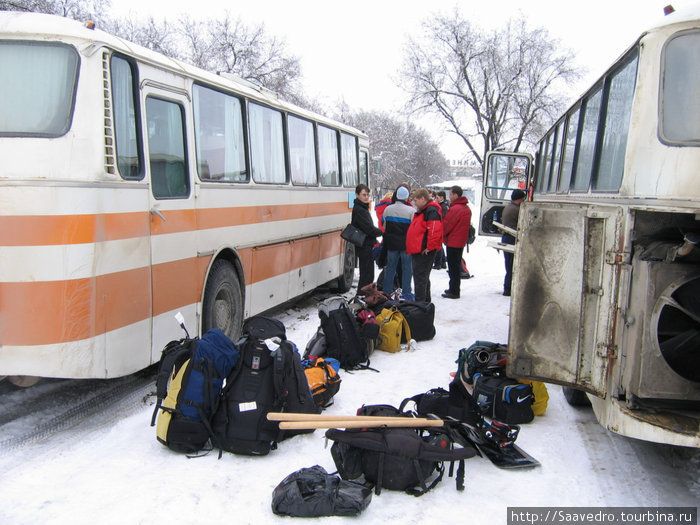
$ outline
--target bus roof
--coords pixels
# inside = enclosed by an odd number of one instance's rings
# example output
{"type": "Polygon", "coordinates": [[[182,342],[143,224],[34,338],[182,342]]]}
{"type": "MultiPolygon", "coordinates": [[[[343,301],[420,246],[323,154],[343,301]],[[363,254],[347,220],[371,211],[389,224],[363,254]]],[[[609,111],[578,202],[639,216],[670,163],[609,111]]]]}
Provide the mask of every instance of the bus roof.
{"type": "Polygon", "coordinates": [[[59,37],[86,42],[85,46],[77,50],[82,54],[91,55],[103,46],[145,62],[153,64],[220,88],[230,90],[253,100],[277,107],[302,117],[306,117],[356,135],[367,137],[365,133],[355,128],[285,101],[276,93],[230,74],[218,75],[173,58],[167,56],[98,29],[90,29],[78,21],[54,15],[8,11],[2,11],[0,15],[0,39],[13,35],[26,39],[27,35],[36,35],[39,39],[46,40],[59,37]]]}

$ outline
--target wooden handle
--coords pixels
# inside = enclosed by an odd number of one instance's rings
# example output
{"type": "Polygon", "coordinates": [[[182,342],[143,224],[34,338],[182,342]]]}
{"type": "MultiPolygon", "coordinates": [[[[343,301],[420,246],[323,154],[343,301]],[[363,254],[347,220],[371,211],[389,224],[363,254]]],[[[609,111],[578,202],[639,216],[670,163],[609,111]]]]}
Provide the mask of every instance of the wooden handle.
{"type": "Polygon", "coordinates": [[[395,418],[386,418],[367,416],[372,418],[371,420],[363,419],[340,419],[332,420],[282,421],[278,424],[280,429],[312,429],[335,428],[359,428],[394,427],[402,428],[421,427],[436,427],[443,426],[443,421],[430,419],[397,417],[395,418]]]}
{"type": "MultiPolygon", "coordinates": [[[[269,412],[266,417],[270,421],[327,421],[350,420],[374,420],[379,416],[341,415],[319,414],[295,413],[291,412],[287,413],[269,412]]],[[[390,419],[395,416],[388,416],[381,418],[385,419],[390,419]]],[[[400,416],[396,416],[397,419],[409,419],[400,416]]]]}

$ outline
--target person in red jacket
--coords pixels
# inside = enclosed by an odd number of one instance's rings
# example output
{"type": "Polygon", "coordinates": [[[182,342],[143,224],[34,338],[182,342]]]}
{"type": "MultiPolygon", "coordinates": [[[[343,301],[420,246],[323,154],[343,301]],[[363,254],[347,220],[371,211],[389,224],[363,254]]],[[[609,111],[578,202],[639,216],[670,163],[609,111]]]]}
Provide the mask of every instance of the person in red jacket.
{"type": "Polygon", "coordinates": [[[425,188],[414,191],[413,198],[417,210],[409,227],[406,239],[406,251],[412,258],[412,267],[413,271],[415,300],[419,302],[431,302],[430,283],[429,278],[437,250],[441,249],[443,241],[443,229],[440,205],[432,200],[429,193],[425,188]]]}
{"type": "Polygon", "coordinates": [[[442,294],[442,298],[455,299],[460,298],[460,289],[462,265],[461,264],[464,246],[467,244],[471,219],[471,210],[468,205],[468,200],[463,194],[462,187],[454,185],[450,189],[450,205],[443,224],[445,243],[447,247],[447,257],[449,280],[449,288],[442,294]]]}
{"type": "Polygon", "coordinates": [[[394,192],[390,191],[385,194],[382,198],[375,206],[375,213],[378,220],[378,226],[380,230],[385,231],[383,223],[383,213],[386,207],[393,203],[392,198],[394,192]]]}

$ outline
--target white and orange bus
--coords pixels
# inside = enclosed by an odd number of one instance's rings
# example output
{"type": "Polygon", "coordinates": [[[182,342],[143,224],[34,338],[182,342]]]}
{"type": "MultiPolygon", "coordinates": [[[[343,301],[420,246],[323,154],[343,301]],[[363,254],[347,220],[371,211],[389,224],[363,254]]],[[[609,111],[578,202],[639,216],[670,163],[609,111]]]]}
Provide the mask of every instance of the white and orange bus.
{"type": "Polygon", "coordinates": [[[216,326],[235,339],[244,318],[264,311],[331,281],[344,291],[351,286],[355,264],[354,248],[340,239],[340,231],[348,223],[355,185],[368,182],[368,137],[357,130],[281,101],[272,93],[234,79],[205,72],[71,20],[47,15],[1,12],[0,17],[0,321],[0,374],[22,383],[22,377],[107,378],[129,374],[157,362],[163,345],[182,334],[172,315],[182,311],[187,326],[199,333],[216,326]]]}
{"type": "Polygon", "coordinates": [[[538,379],[564,385],[566,398],[572,404],[589,401],[600,423],[616,433],[644,440],[700,448],[700,166],[700,11],[696,8],[668,15],[663,22],[647,30],[557,122],[540,140],[534,166],[534,185],[529,182],[533,159],[526,154],[490,153],[487,158],[482,199],[481,234],[495,233],[493,223],[514,188],[532,188],[531,200],[520,205],[510,316],[508,373],[514,377],[538,379]]]}

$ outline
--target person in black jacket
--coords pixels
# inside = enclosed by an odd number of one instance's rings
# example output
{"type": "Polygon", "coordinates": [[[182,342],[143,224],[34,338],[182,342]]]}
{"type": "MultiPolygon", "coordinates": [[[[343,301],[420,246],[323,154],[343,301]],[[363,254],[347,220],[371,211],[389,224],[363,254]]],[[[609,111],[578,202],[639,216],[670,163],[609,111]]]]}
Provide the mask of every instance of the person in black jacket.
{"type": "Polygon", "coordinates": [[[374,261],[372,255],[372,248],[377,241],[376,237],[382,236],[383,232],[373,224],[369,211],[370,193],[369,187],[363,184],[359,184],[355,189],[356,197],[353,204],[351,224],[366,234],[367,236],[362,246],[354,248],[359,260],[359,271],[358,291],[366,285],[374,282],[374,261]]]}

